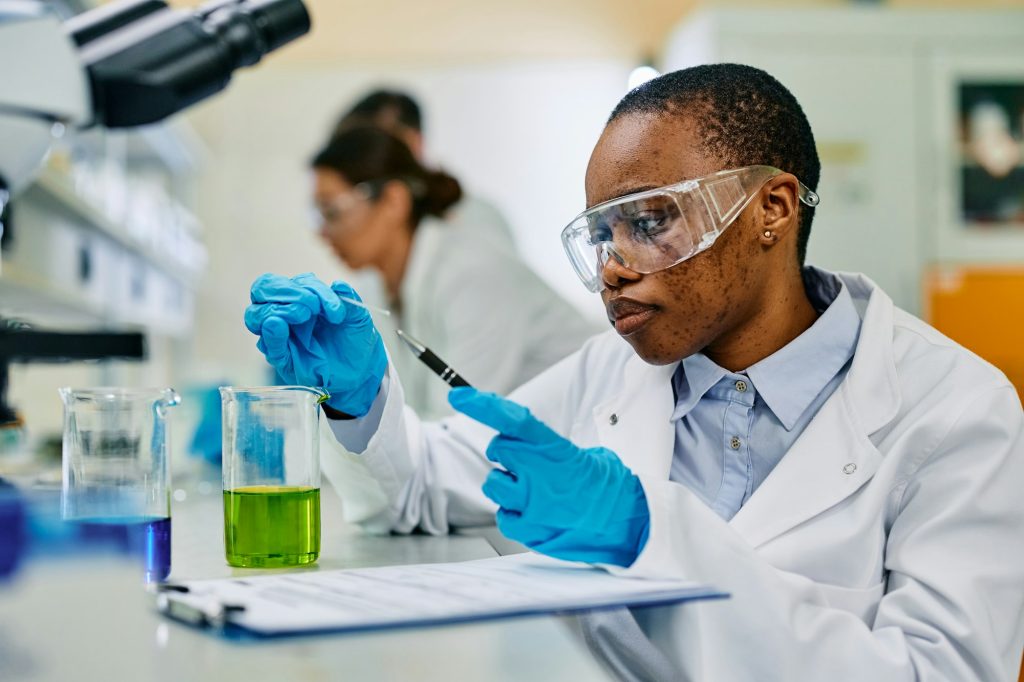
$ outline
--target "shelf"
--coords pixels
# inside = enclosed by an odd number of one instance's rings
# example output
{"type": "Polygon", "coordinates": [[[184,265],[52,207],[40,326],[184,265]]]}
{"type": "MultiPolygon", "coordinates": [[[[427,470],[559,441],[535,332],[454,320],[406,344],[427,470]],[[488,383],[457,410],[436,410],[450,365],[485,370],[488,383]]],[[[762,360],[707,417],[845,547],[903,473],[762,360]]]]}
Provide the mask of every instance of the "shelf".
{"type": "Polygon", "coordinates": [[[18,316],[31,312],[33,316],[41,314],[59,320],[63,323],[69,321],[81,324],[94,323],[107,320],[107,312],[102,305],[87,297],[57,286],[39,274],[22,269],[15,263],[5,260],[0,266],[0,290],[4,304],[4,314],[18,316]]]}
{"type": "Polygon", "coordinates": [[[24,196],[30,196],[33,190],[39,191],[56,206],[70,212],[79,220],[96,230],[104,234],[176,280],[191,287],[201,272],[202,268],[190,266],[177,259],[173,253],[159,251],[130,233],[125,226],[112,220],[98,208],[75,192],[67,178],[57,171],[45,167],[34,184],[27,189],[24,196]]]}

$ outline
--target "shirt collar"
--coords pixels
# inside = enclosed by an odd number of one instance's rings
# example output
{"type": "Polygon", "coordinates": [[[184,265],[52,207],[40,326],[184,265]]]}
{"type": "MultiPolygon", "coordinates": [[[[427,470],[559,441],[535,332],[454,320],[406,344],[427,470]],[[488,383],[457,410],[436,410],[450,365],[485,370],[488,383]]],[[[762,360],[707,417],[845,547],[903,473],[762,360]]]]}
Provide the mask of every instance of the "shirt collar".
{"type": "Polygon", "coordinates": [[[676,407],[672,416],[672,420],[680,419],[691,411],[705,394],[711,388],[727,375],[728,371],[718,365],[702,353],[698,352],[683,359],[673,379],[676,393],[676,407]]]}
{"type": "MultiPolygon", "coordinates": [[[[791,430],[813,401],[837,374],[841,372],[854,354],[860,330],[861,320],[849,291],[840,279],[824,271],[809,267],[804,270],[805,287],[812,303],[821,314],[814,324],[787,345],[750,367],[744,372],[766,404],[787,430],[791,430]]],[[[675,378],[677,402],[673,420],[688,414],[710,388],[730,373],[716,364],[701,352],[683,359],[675,378]]]]}

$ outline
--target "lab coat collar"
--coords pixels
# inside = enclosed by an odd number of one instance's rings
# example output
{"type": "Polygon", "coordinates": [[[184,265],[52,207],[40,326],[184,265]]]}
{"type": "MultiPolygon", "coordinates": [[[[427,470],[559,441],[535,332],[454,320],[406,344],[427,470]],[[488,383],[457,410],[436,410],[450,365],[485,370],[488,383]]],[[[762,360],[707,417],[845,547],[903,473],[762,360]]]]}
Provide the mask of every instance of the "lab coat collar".
{"type": "MultiPolygon", "coordinates": [[[[864,275],[836,273],[847,287],[863,319],[859,341],[848,374],[777,466],[729,523],[755,548],[842,501],[872,477],[883,457],[869,437],[893,419],[900,405],[893,350],[894,307],[890,298],[864,275]]],[[[614,451],[638,475],[668,479],[674,446],[672,376],[680,364],[650,366],[634,354],[624,364],[621,391],[592,410],[600,443],[614,451]]]]}
{"type": "Polygon", "coordinates": [[[862,324],[860,337],[852,361],[851,367],[843,384],[855,405],[855,417],[859,419],[862,430],[868,435],[873,434],[891,421],[898,412],[901,401],[893,345],[895,307],[888,295],[865,275],[854,273],[835,273],[848,288],[855,304],[861,312],[862,324]]]}
{"type": "Polygon", "coordinates": [[[822,407],[780,462],[729,523],[753,546],[757,547],[843,501],[871,478],[881,464],[882,456],[869,437],[894,418],[900,406],[893,349],[894,304],[885,293],[864,276],[840,274],[856,304],[864,309],[861,332],[849,372],[844,380],[822,407]]]}
{"type": "MultiPolygon", "coordinates": [[[[800,335],[782,348],[748,368],[746,372],[757,392],[787,431],[791,431],[821,392],[842,370],[854,353],[860,332],[861,320],[848,290],[839,279],[837,293],[817,320],[800,335]]],[[[810,275],[823,279],[832,276],[810,268],[810,275]]]]}
{"type": "Polygon", "coordinates": [[[621,381],[622,390],[594,408],[593,415],[600,444],[616,452],[627,466],[637,474],[668,478],[673,453],[674,429],[671,418],[675,406],[672,388],[672,378],[680,362],[659,366],[647,364],[634,352],[623,366],[621,381]]]}

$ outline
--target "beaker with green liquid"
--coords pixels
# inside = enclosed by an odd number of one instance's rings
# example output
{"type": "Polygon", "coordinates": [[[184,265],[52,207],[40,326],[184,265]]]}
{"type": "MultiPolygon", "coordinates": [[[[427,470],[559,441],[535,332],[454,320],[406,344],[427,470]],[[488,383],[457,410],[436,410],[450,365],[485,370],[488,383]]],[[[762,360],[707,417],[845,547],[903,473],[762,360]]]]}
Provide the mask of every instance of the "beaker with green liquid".
{"type": "Polygon", "coordinates": [[[221,387],[223,426],[223,490],[225,551],[228,565],[240,567],[286,567],[314,563],[320,554],[320,526],[319,404],[330,396],[318,388],[298,386],[221,387]]]}

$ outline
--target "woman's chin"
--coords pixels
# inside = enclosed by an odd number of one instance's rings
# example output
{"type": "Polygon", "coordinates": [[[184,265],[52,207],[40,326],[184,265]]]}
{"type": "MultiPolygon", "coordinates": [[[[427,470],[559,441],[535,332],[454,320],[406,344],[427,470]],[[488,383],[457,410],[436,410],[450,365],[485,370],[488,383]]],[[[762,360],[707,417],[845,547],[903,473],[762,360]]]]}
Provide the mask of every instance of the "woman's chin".
{"type": "Polygon", "coordinates": [[[349,270],[360,270],[366,267],[366,263],[358,259],[356,259],[346,254],[336,250],[335,254],[349,270]]]}
{"type": "Polygon", "coordinates": [[[696,344],[682,344],[678,338],[661,338],[656,334],[648,334],[643,330],[639,333],[622,337],[629,343],[640,358],[648,364],[657,366],[673,364],[697,351],[690,347],[696,344]]]}

